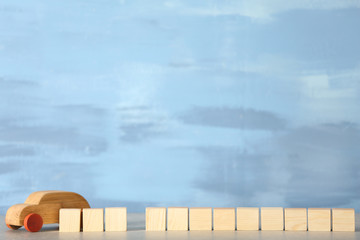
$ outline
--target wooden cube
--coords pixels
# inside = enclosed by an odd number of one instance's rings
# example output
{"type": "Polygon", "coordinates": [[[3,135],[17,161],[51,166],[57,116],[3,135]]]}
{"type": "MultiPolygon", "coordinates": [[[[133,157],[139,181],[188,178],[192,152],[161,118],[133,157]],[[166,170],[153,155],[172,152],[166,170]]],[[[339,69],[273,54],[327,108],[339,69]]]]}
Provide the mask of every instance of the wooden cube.
{"type": "Polygon", "coordinates": [[[59,232],[80,232],[81,214],[81,208],[77,209],[63,208],[59,210],[59,232]]]}
{"type": "Polygon", "coordinates": [[[189,215],[189,225],[190,231],[195,230],[206,230],[211,231],[212,229],[212,208],[207,207],[203,207],[201,208],[190,208],[189,215]]]}
{"type": "Polygon", "coordinates": [[[238,207],[237,210],[237,230],[253,230],[258,231],[259,229],[259,208],[251,207],[238,207]]]}
{"type": "Polygon", "coordinates": [[[104,210],[101,208],[84,208],[83,211],[83,232],[100,232],[104,231],[104,210]]]}
{"type": "Polygon", "coordinates": [[[213,227],[215,231],[218,230],[230,230],[234,231],[235,229],[235,209],[233,208],[214,208],[214,213],[213,211],[214,217],[213,215],[214,220],[213,221],[214,225],[213,227]]]}
{"type": "Polygon", "coordinates": [[[279,207],[262,207],[261,210],[261,230],[277,230],[282,231],[284,228],[283,223],[284,221],[283,208],[279,207]]]}
{"type": "Polygon", "coordinates": [[[162,207],[149,207],[147,208],[146,209],[146,231],[165,231],[166,229],[166,208],[162,207]]]}
{"type": "Polygon", "coordinates": [[[331,231],[331,209],[329,208],[309,208],[308,211],[308,231],[331,231]]]}
{"type": "Polygon", "coordinates": [[[333,228],[332,226],[333,231],[355,231],[355,211],[354,209],[346,208],[333,208],[332,211],[332,220],[333,228]]]}
{"type": "Polygon", "coordinates": [[[186,207],[168,207],[167,212],[167,230],[170,231],[174,230],[181,231],[188,231],[189,213],[189,209],[186,207]]]}
{"type": "Polygon", "coordinates": [[[127,231],[127,208],[125,207],[114,207],[110,208],[105,208],[105,231],[127,231]]]}
{"type": "Polygon", "coordinates": [[[305,208],[285,208],[285,231],[307,231],[307,209],[305,208]]]}

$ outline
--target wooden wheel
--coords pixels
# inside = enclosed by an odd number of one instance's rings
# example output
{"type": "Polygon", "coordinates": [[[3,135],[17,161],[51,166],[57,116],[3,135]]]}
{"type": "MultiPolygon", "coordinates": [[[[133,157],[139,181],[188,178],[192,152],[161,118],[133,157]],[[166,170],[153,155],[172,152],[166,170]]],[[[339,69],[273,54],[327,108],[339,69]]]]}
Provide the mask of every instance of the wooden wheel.
{"type": "Polygon", "coordinates": [[[43,221],[41,216],[40,215],[35,213],[30,213],[32,214],[27,215],[24,220],[24,227],[30,232],[37,232],[41,229],[43,225],[43,221]]]}
{"type": "Polygon", "coordinates": [[[16,230],[20,228],[22,226],[18,226],[6,224],[8,228],[13,229],[11,230],[16,230]]]}

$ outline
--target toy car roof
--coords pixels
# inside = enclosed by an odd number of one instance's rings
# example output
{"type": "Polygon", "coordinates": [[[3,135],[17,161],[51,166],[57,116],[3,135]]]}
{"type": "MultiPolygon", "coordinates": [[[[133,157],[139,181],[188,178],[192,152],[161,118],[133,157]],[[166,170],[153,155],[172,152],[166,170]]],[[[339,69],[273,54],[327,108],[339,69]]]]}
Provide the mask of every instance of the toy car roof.
{"type": "MultiPolygon", "coordinates": [[[[58,202],[64,203],[69,202],[70,207],[77,207],[75,206],[71,206],[74,205],[70,203],[84,202],[88,203],[87,202],[85,198],[78,194],[73,192],[61,191],[51,190],[49,191],[40,191],[31,193],[28,197],[25,202],[27,204],[34,204],[55,203],[60,203],[58,202]]],[[[67,206],[62,206],[65,207],[67,206]]]]}

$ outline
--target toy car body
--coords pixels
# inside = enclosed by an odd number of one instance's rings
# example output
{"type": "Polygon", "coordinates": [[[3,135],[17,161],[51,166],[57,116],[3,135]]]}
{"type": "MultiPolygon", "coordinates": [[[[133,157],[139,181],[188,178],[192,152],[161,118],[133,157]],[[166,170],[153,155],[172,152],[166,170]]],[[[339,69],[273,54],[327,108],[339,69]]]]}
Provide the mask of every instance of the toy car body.
{"type": "Polygon", "coordinates": [[[39,231],[43,224],[59,223],[59,212],[60,208],[90,208],[89,204],[85,198],[78,194],[73,192],[59,191],[40,191],[31,193],[23,204],[17,204],[10,207],[7,211],[5,221],[8,227],[15,230],[23,226],[29,231],[34,232],[39,231]]]}

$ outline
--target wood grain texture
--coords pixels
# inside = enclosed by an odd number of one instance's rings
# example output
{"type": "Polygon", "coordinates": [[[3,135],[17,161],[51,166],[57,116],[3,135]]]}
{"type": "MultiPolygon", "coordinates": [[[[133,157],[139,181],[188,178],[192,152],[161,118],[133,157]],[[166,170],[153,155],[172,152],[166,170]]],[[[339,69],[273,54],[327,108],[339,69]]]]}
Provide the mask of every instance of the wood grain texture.
{"type": "Polygon", "coordinates": [[[237,210],[237,230],[253,230],[258,231],[259,229],[259,208],[251,207],[238,207],[237,210]]]}
{"type": "Polygon", "coordinates": [[[308,231],[331,231],[331,209],[329,208],[309,208],[308,211],[308,231]]]}
{"type": "Polygon", "coordinates": [[[307,209],[305,208],[285,208],[285,231],[307,231],[307,209]]]}
{"type": "Polygon", "coordinates": [[[284,221],[283,208],[279,207],[262,207],[261,210],[261,230],[277,230],[282,231],[284,228],[284,221]]]}
{"type": "Polygon", "coordinates": [[[212,229],[212,208],[208,207],[200,207],[198,208],[190,208],[189,213],[189,227],[190,231],[197,230],[207,230],[211,231],[212,229]]]}
{"type": "Polygon", "coordinates": [[[29,195],[24,204],[18,204],[11,206],[8,210],[6,214],[6,224],[17,226],[24,226],[24,219],[27,215],[31,213],[35,213],[39,214],[42,218],[44,224],[59,223],[59,208],[91,208],[85,198],[78,194],[73,192],[59,191],[39,191],[33,193],[29,195]]]}
{"type": "Polygon", "coordinates": [[[355,210],[350,208],[333,208],[332,211],[332,227],[333,231],[355,231],[355,210]]]}
{"type": "Polygon", "coordinates": [[[167,212],[167,230],[170,231],[188,231],[189,227],[189,209],[186,207],[168,207],[167,212]]]}
{"type": "Polygon", "coordinates": [[[125,207],[114,207],[110,208],[105,208],[105,231],[127,231],[127,208],[125,207]]]}
{"type": "Polygon", "coordinates": [[[104,231],[104,209],[100,208],[84,208],[83,211],[83,232],[100,232],[104,231]]]}
{"type": "Polygon", "coordinates": [[[81,218],[81,209],[74,209],[67,208],[63,209],[60,209],[59,214],[59,232],[80,232],[81,218]]]}
{"type": "Polygon", "coordinates": [[[38,204],[38,205],[46,203],[46,204],[61,203],[63,209],[64,208],[90,208],[90,206],[85,198],[78,194],[73,192],[61,191],[49,190],[51,191],[43,191],[33,192],[33,193],[29,195],[25,202],[27,204],[38,204]]]}
{"type": "Polygon", "coordinates": [[[150,207],[146,208],[146,231],[166,231],[166,208],[162,207],[150,207]]]}
{"type": "Polygon", "coordinates": [[[213,211],[213,221],[214,227],[213,225],[214,231],[221,230],[229,230],[234,231],[235,229],[235,208],[214,208],[213,211]]]}

